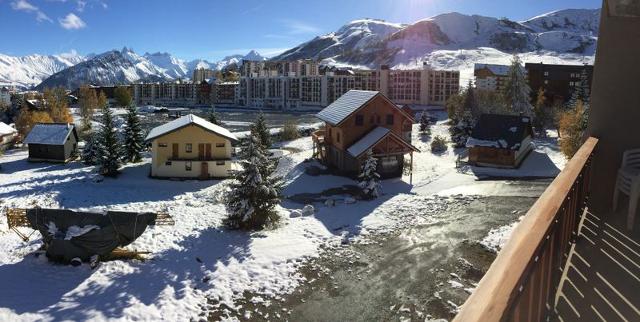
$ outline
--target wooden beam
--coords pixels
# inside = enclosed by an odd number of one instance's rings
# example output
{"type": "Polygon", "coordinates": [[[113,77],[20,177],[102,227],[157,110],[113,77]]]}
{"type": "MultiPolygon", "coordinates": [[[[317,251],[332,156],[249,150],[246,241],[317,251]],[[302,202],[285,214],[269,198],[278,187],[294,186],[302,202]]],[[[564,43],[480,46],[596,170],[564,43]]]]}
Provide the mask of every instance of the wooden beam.
{"type": "MultiPolygon", "coordinates": [[[[464,304],[454,321],[462,322],[474,321],[481,322],[490,322],[508,319],[514,294],[518,294],[524,281],[528,279],[528,275],[532,273],[530,265],[535,258],[540,246],[546,239],[547,234],[560,213],[576,182],[579,178],[598,142],[597,138],[589,138],[556,178],[531,208],[514,230],[510,238],[478,285],[476,289],[464,304]]],[[[560,248],[554,251],[562,253],[566,250],[560,248]]]]}

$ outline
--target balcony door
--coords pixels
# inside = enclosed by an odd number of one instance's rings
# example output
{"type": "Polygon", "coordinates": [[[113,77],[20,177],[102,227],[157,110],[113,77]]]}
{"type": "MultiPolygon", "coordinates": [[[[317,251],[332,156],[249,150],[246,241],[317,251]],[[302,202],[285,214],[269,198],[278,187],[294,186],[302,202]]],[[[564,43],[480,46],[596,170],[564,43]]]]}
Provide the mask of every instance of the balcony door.
{"type": "Polygon", "coordinates": [[[172,146],[172,158],[174,159],[178,159],[179,157],[179,144],[177,143],[173,143],[172,146]]]}
{"type": "Polygon", "coordinates": [[[205,144],[201,143],[199,144],[198,145],[198,156],[199,160],[203,160],[205,156],[205,144]]]}

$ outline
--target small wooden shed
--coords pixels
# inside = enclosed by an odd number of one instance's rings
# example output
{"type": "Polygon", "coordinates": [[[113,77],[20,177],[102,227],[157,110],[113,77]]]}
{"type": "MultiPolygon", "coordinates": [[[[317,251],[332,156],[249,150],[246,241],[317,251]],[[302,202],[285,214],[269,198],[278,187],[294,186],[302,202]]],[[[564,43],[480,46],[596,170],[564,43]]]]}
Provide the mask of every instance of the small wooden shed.
{"type": "Polygon", "coordinates": [[[532,140],[533,136],[533,132],[530,117],[523,116],[488,114],[482,114],[466,144],[469,149],[469,162],[471,165],[501,168],[518,168],[522,162],[533,148],[532,140]]]}
{"type": "Polygon", "coordinates": [[[28,144],[29,154],[29,161],[66,162],[77,156],[78,146],[78,136],[74,125],[66,123],[38,123],[31,130],[24,141],[25,144],[28,144]]]}

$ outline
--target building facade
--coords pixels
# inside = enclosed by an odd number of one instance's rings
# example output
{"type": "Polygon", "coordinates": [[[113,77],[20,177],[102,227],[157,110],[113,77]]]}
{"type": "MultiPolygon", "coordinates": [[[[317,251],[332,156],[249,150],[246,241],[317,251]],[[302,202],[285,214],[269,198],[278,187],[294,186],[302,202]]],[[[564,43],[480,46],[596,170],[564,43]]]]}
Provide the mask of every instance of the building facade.
{"type": "Polygon", "coordinates": [[[6,87],[1,87],[0,90],[0,106],[10,106],[11,104],[11,96],[12,92],[10,88],[6,87]]]}
{"type": "Polygon", "coordinates": [[[314,107],[326,107],[350,90],[363,90],[378,91],[397,104],[424,105],[443,105],[450,96],[459,93],[459,71],[435,70],[425,63],[423,69],[409,70],[393,70],[383,65],[379,70],[340,70],[327,68],[322,70],[316,61],[308,60],[287,62],[244,61],[241,70],[241,77],[238,87],[236,101],[237,105],[281,109],[296,108],[305,106],[314,107]]]}
{"type": "Polygon", "coordinates": [[[593,65],[555,65],[539,63],[526,63],[525,68],[527,72],[529,84],[535,96],[540,88],[545,89],[545,95],[549,101],[554,101],[567,102],[571,97],[575,88],[581,85],[582,74],[585,73],[589,89],[591,86],[593,71],[593,65]]]}
{"type": "Polygon", "coordinates": [[[238,139],[226,129],[214,124],[194,115],[190,114],[155,128],[150,131],[145,140],[151,143],[152,151],[151,176],[159,178],[196,178],[201,179],[230,177],[233,166],[232,161],[232,144],[238,139]]]}
{"type": "Polygon", "coordinates": [[[378,173],[383,177],[394,177],[401,176],[405,165],[404,156],[418,150],[411,145],[411,137],[413,118],[382,94],[376,91],[369,91],[350,90],[316,115],[326,123],[323,129],[313,134],[314,148],[314,155],[327,165],[346,175],[357,175],[368,151],[372,151],[374,157],[378,159],[378,173]]]}
{"type": "Polygon", "coordinates": [[[203,81],[207,81],[211,80],[215,78],[215,71],[211,69],[201,68],[197,68],[193,70],[192,80],[194,83],[199,84],[203,82],[203,81]]]}
{"type": "Polygon", "coordinates": [[[181,106],[188,106],[205,105],[208,103],[198,104],[205,100],[202,99],[201,84],[186,82],[168,82],[166,83],[140,83],[131,85],[133,89],[133,99],[137,105],[181,106]]]}
{"type": "Polygon", "coordinates": [[[502,91],[507,77],[510,66],[506,65],[488,64],[474,64],[474,71],[475,85],[476,89],[490,91],[502,91]]]}

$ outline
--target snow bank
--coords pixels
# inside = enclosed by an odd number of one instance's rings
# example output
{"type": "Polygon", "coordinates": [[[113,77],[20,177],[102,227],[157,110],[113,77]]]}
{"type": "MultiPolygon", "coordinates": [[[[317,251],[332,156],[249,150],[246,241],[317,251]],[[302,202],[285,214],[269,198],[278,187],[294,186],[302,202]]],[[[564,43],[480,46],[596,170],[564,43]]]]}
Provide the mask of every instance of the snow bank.
{"type": "Polygon", "coordinates": [[[490,230],[487,236],[480,241],[480,244],[489,250],[496,253],[504,246],[511,236],[512,232],[522,219],[524,217],[520,217],[516,222],[500,227],[490,230]]]}

